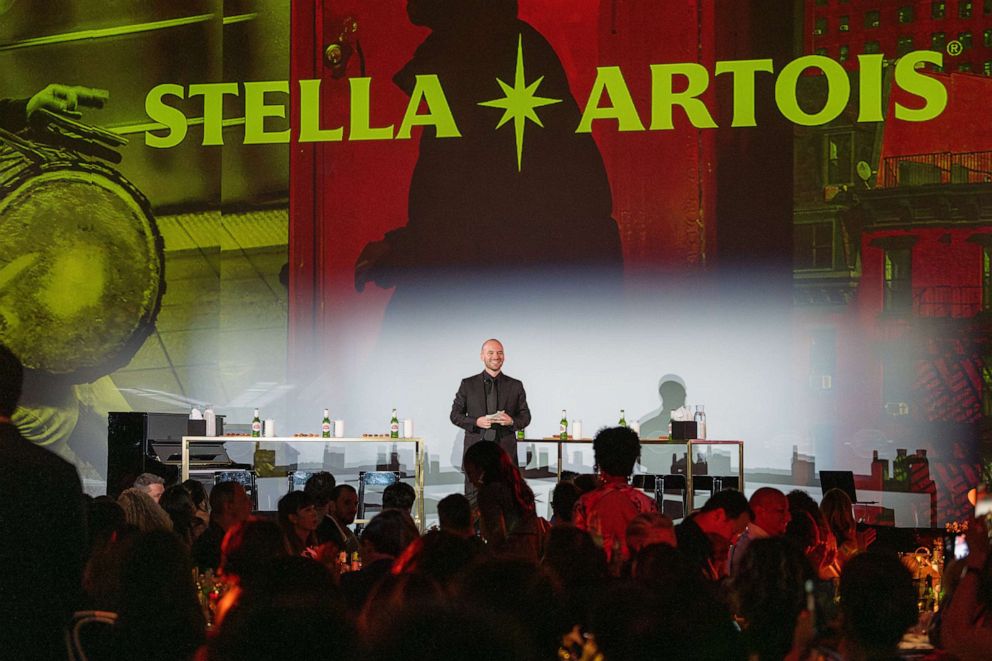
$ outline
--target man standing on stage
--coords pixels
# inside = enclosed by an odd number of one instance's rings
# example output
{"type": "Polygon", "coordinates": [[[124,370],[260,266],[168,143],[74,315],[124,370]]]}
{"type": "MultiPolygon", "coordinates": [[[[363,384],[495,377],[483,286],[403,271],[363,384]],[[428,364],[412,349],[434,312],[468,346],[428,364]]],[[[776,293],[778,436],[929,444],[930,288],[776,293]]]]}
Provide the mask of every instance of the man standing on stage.
{"type": "Polygon", "coordinates": [[[455,396],[450,415],[451,422],[465,430],[465,449],[481,440],[497,442],[515,460],[517,456],[516,450],[515,431],[523,429],[530,424],[531,418],[522,382],[503,374],[501,370],[504,360],[504,347],[497,339],[489,339],[483,344],[480,356],[485,368],[480,374],[463,379],[455,396]]]}

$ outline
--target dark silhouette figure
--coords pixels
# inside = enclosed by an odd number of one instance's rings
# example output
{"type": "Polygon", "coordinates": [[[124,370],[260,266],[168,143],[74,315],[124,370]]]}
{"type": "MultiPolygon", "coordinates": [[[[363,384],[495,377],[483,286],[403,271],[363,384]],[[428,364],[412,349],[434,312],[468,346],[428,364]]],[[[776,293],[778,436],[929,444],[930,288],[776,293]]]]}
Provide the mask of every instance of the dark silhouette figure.
{"type": "Polygon", "coordinates": [[[441,291],[471,294],[464,300],[478,306],[480,297],[534,295],[535,282],[589,293],[589,287],[616,287],[622,268],[619,233],[611,214],[612,198],[601,155],[590,134],[576,134],[580,114],[559,59],[550,45],[534,28],[517,18],[517,0],[412,0],[406,5],[412,22],[433,30],[404,68],[394,76],[394,82],[409,95],[414,89],[417,75],[437,74],[462,137],[438,138],[433,127],[427,127],[421,136],[419,156],[410,184],[408,225],[387,233],[383,241],[367,245],[356,265],[356,286],[360,291],[370,279],[383,287],[396,286],[389,312],[414,312],[425,299],[434,301],[441,291]],[[506,96],[496,79],[514,86],[520,44],[527,86],[542,78],[533,95],[561,101],[535,108],[543,127],[527,119],[519,171],[514,120],[497,129],[504,110],[479,104],[506,96]]]}
{"type": "Polygon", "coordinates": [[[640,432],[641,438],[657,438],[661,436],[666,436],[669,432],[669,425],[672,411],[676,410],[685,405],[686,397],[686,385],[682,378],[674,374],[668,374],[660,378],[658,390],[661,401],[661,407],[645,415],[641,420],[640,432]]]}

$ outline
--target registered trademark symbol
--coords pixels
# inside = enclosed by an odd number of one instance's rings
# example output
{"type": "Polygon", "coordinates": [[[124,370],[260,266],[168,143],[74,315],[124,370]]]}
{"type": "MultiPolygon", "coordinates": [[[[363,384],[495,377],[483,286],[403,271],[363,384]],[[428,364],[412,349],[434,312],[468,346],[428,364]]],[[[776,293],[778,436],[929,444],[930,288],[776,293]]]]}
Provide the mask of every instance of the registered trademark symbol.
{"type": "Polygon", "coordinates": [[[963,52],[964,48],[963,44],[958,40],[951,40],[946,46],[946,52],[950,55],[955,56],[959,55],[963,52]]]}

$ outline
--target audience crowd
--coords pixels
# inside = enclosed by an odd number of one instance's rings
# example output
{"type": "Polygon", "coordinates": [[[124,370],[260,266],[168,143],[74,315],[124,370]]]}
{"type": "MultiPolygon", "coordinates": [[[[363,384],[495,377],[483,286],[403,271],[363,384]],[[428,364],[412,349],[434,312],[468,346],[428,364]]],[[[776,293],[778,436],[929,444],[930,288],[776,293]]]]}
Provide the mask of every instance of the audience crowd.
{"type": "Polygon", "coordinates": [[[3,525],[0,589],[0,655],[4,658],[74,659],[69,650],[85,649],[85,658],[220,661],[254,659],[583,659],[849,659],[947,658],[967,660],[992,658],[992,566],[985,523],[973,520],[968,530],[969,556],[948,566],[937,617],[920,619],[919,590],[901,558],[858,529],[848,497],[828,491],[820,506],[804,492],[759,488],[749,499],[733,489],[718,492],[677,525],[628,481],[641,448],[636,433],[621,427],[600,430],[593,445],[600,477],[562,481],[551,494],[552,520],[546,522],[516,464],[496,443],[480,442],[467,449],[463,466],[476,491],[476,503],[457,493],[437,503],[439,524],[421,536],[410,514],[417,494],[405,484],[384,493],[381,511],[355,533],[357,493],[323,471],[280,500],[276,519],[251,514],[251,497],[234,481],[215,485],[208,495],[198,482],[171,485],[145,474],[116,497],[84,498],[74,471],[62,460],[20,438],[10,420],[19,392],[20,372],[16,359],[0,346],[0,521],[3,525]],[[911,652],[899,646],[907,634],[928,627],[936,647],[911,652]],[[97,611],[105,624],[83,624],[97,611]]]}

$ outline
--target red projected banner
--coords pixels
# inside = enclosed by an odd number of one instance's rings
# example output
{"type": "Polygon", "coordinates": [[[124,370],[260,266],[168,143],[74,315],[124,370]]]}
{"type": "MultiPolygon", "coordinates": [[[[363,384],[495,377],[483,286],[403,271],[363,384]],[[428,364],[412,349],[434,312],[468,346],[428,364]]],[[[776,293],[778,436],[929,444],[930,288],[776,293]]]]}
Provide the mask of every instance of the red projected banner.
{"type": "MultiPolygon", "coordinates": [[[[515,3],[463,3],[443,17],[408,16],[402,4],[328,2],[296,7],[293,19],[293,79],[320,79],[321,120],[329,127],[358,122],[386,139],[293,145],[291,160],[291,325],[294,344],[305,356],[318,349],[313,338],[341,338],[337,319],[365,320],[356,343],[371,342],[388,301],[405,287],[386,278],[357,292],[356,265],[385,241],[399,269],[459,267],[485,258],[473,241],[500,240],[499,260],[526,269],[557,261],[620,266],[629,287],[652,283],[656,277],[698,277],[724,262],[730,270],[748,264],[778,271],[787,283],[790,252],[791,125],[776,112],[770,76],[755,81],[750,99],[757,125],[742,131],[731,128],[736,84],[713,76],[718,60],[764,58],[778,70],[791,56],[791,15],[780,7],[771,14],[763,2],[736,3],[717,12],[707,4],[522,3],[515,21],[515,3]],[[447,139],[398,135],[411,112],[412,74],[436,74],[461,134],[447,139]],[[498,108],[500,88],[516,77],[519,65],[540,106],[514,120],[498,108]],[[518,171],[503,173],[511,165],[516,131],[518,171]],[[620,255],[611,257],[605,245],[619,240],[620,255]],[[592,130],[594,143],[584,144],[582,123],[592,130]],[[578,219],[600,213],[601,227],[578,219]],[[432,236],[410,239],[418,225],[432,236]],[[671,129],[663,127],[665,111],[671,114],[671,129]],[[544,255],[524,255],[523,244],[544,255]],[[594,247],[576,243],[585,235],[594,247]],[[676,73],[661,70],[675,62],[676,73]]],[[[427,114],[437,114],[426,95],[417,108],[427,114]]]]}

